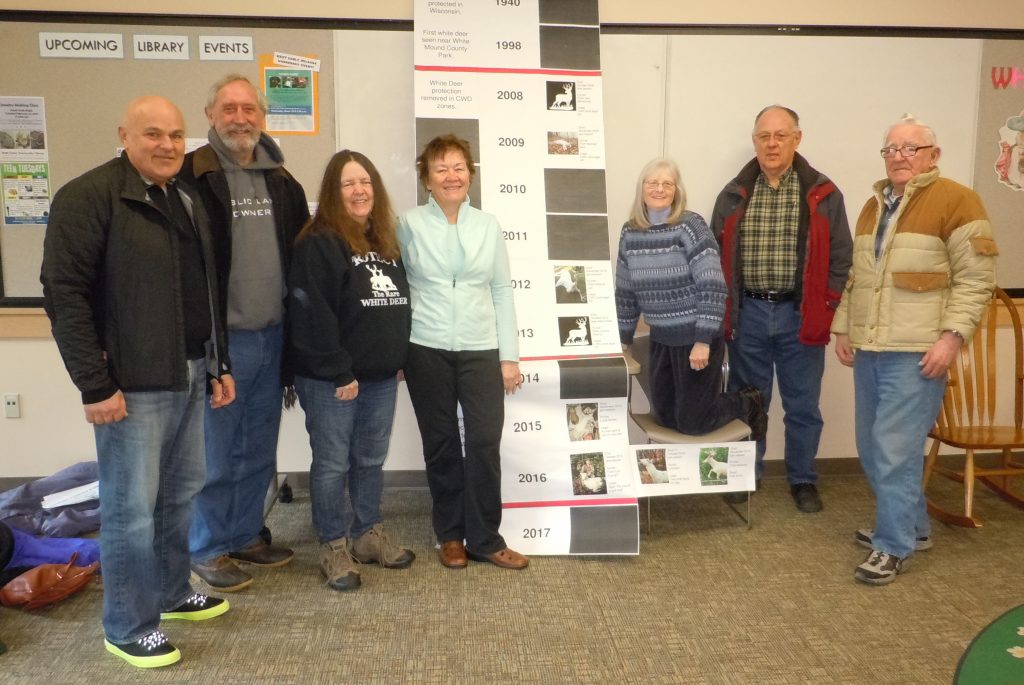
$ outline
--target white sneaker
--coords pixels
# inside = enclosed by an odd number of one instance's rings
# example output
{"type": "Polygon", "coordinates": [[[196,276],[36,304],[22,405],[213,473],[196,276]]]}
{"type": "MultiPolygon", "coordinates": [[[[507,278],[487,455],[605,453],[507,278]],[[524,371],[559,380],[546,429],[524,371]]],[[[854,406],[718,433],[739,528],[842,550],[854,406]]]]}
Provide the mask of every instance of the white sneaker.
{"type": "Polygon", "coordinates": [[[885,552],[872,551],[861,565],[856,568],[854,576],[856,580],[873,585],[883,585],[893,582],[898,574],[903,572],[903,560],[885,552]]]}
{"type": "MultiPolygon", "coordinates": [[[[854,541],[864,547],[869,549],[873,549],[873,539],[874,533],[873,529],[858,529],[854,535],[854,541]]],[[[930,550],[933,546],[933,542],[929,535],[922,537],[918,537],[915,542],[915,551],[925,551],[930,550]]]]}

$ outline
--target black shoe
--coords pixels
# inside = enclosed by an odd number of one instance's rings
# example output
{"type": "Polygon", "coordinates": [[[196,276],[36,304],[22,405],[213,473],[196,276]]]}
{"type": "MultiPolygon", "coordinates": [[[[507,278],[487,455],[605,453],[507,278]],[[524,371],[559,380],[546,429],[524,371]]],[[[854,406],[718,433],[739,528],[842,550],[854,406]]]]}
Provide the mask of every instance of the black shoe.
{"type": "Polygon", "coordinates": [[[738,391],[739,395],[743,398],[746,411],[745,421],[751,430],[751,439],[757,441],[765,439],[768,425],[768,418],[764,408],[764,399],[762,393],[752,386],[746,386],[738,391]]]}
{"type": "Polygon", "coordinates": [[[730,504],[742,504],[747,501],[748,495],[751,496],[757,491],[761,490],[761,480],[757,478],[755,486],[755,491],[736,491],[723,494],[724,501],[730,504]]]}
{"type": "Polygon", "coordinates": [[[169,643],[165,635],[160,631],[155,631],[132,643],[122,645],[103,640],[107,651],[118,656],[134,666],[142,668],[152,668],[166,666],[181,660],[181,653],[169,643]]]}
{"type": "Polygon", "coordinates": [[[174,619],[199,621],[220,616],[229,610],[229,604],[225,599],[210,597],[204,594],[192,593],[182,604],[170,611],[161,613],[161,620],[174,619]]]}
{"type": "Polygon", "coordinates": [[[821,511],[823,507],[821,499],[815,484],[811,483],[799,483],[791,486],[790,490],[797,507],[801,512],[808,513],[815,513],[821,511]]]}

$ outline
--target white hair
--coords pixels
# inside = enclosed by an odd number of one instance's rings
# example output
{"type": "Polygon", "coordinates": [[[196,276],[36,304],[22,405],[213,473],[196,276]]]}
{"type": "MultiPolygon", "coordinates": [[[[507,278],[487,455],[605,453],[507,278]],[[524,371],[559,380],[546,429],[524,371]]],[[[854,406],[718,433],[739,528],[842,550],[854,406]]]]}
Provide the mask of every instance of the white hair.
{"type": "Polygon", "coordinates": [[[233,73],[225,76],[215,82],[209,89],[206,104],[206,109],[212,110],[220,91],[227,85],[234,82],[244,82],[252,87],[256,97],[257,103],[262,112],[265,114],[267,110],[267,104],[265,96],[256,85],[252,83],[248,77],[238,73],[233,73]]]}
{"type": "Polygon", "coordinates": [[[887,127],[882,142],[883,146],[888,143],[889,135],[894,128],[899,126],[910,125],[921,128],[924,133],[926,144],[933,146],[938,144],[937,137],[933,129],[927,124],[910,113],[904,113],[899,120],[887,127]]]}

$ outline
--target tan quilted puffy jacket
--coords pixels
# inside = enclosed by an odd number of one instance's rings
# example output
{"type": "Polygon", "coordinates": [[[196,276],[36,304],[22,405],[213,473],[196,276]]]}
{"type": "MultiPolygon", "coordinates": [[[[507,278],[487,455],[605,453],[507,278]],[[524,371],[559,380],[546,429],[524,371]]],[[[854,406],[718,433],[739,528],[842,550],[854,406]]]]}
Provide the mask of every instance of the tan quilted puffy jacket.
{"type": "Polygon", "coordinates": [[[867,201],[856,223],[852,267],[831,332],[848,335],[853,348],[871,351],[927,351],[945,330],[956,330],[969,341],[994,289],[996,247],[988,217],[976,192],[951,180],[940,178],[938,169],[917,176],[908,184],[886,240],[879,263],[875,258],[875,236],[884,202],[882,193],[889,180],[878,181],[874,186],[874,197],[867,201]]]}

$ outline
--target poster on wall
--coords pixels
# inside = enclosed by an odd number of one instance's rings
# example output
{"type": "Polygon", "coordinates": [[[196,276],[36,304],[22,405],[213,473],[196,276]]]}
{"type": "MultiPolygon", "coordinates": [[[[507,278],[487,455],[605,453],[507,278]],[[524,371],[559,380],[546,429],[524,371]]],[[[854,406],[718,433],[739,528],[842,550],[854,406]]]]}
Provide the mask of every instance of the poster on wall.
{"type": "Polygon", "coordinates": [[[1024,288],[1024,276],[1018,266],[1024,241],[1024,120],[1024,53],[1020,41],[1004,40],[984,40],[982,44],[974,149],[974,165],[973,186],[982,199],[1002,255],[996,265],[996,280],[999,285],[1017,296],[1024,288]]]}
{"type": "Polygon", "coordinates": [[[48,162],[45,105],[43,97],[20,97],[0,96],[0,162],[48,162]]]}
{"type": "Polygon", "coordinates": [[[517,315],[523,388],[506,401],[502,453],[503,535],[511,546],[528,554],[637,554],[638,522],[633,469],[629,452],[626,405],[627,375],[618,336],[608,238],[603,122],[597,2],[524,1],[512,3],[442,3],[418,0],[415,15],[415,100],[417,149],[436,136],[451,133],[468,141],[478,166],[469,202],[499,218],[509,256],[517,315]]]}
{"type": "Polygon", "coordinates": [[[550,0],[529,0],[517,3],[453,3],[442,7],[425,0],[417,3],[414,78],[417,146],[442,133],[453,133],[468,141],[480,165],[469,200],[500,220],[512,266],[517,311],[520,315],[520,353],[523,358],[569,358],[620,353],[614,305],[608,235],[598,16],[596,2],[561,3],[550,0]]]}
{"type": "Polygon", "coordinates": [[[3,201],[3,221],[5,225],[15,225],[34,224],[45,225],[48,221],[50,205],[49,165],[45,163],[0,162],[0,179],[2,179],[3,201]]]}
{"type": "Polygon", "coordinates": [[[0,100],[0,184],[3,194],[3,225],[45,225],[48,219],[50,204],[50,174],[44,97],[2,96],[0,100]]]}
{"type": "Polygon", "coordinates": [[[319,132],[318,74],[314,67],[320,63],[314,56],[299,57],[275,53],[275,55],[260,55],[262,88],[267,104],[266,123],[265,130],[271,134],[295,134],[314,135],[319,132]],[[280,58],[288,64],[277,64],[276,58],[280,58]]]}

